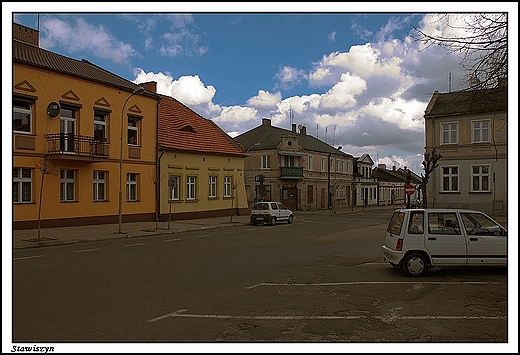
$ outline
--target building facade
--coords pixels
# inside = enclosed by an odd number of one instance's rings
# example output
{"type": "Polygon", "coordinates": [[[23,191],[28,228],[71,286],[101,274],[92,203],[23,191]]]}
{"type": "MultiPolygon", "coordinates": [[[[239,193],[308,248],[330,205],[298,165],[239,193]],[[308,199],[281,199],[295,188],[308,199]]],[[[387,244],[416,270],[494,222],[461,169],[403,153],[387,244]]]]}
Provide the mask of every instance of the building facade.
{"type": "Polygon", "coordinates": [[[444,93],[434,92],[425,112],[426,149],[430,152],[434,149],[441,154],[438,167],[433,172],[427,187],[428,207],[470,208],[480,210],[491,215],[505,215],[507,207],[507,83],[502,83],[495,88],[444,93]]]}
{"type": "MultiPolygon", "coordinates": [[[[199,218],[204,217],[231,216],[249,213],[245,191],[244,178],[244,162],[245,154],[241,146],[212,121],[202,117],[172,97],[161,95],[158,112],[159,122],[158,191],[159,210],[161,220],[199,218]]],[[[140,84],[155,93],[155,84],[140,84]]]]}
{"type": "Polygon", "coordinates": [[[249,204],[259,200],[281,201],[289,208],[295,210],[312,210],[343,207],[352,205],[352,188],[354,165],[354,157],[341,151],[341,147],[336,148],[318,139],[307,134],[306,127],[293,125],[290,130],[282,129],[271,125],[271,119],[262,119],[261,125],[234,138],[245,148],[247,156],[245,160],[245,183],[247,199],[249,204]]]}
{"type": "Polygon", "coordinates": [[[158,96],[137,86],[133,83],[110,73],[84,60],[78,61],[39,48],[39,32],[13,23],[13,206],[14,228],[36,228],[39,219],[42,227],[89,224],[94,223],[117,223],[121,215],[125,221],[154,220],[155,210],[155,186],[148,176],[155,170],[158,96]]]}

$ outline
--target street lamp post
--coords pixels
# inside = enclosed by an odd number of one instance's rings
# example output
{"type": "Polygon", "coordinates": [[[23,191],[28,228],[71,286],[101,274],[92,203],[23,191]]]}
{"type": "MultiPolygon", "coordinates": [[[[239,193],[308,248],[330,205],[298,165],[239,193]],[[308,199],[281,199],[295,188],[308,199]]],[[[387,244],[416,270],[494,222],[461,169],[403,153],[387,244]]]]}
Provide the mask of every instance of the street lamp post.
{"type": "Polygon", "coordinates": [[[119,220],[119,228],[118,233],[122,235],[122,182],[123,150],[123,146],[124,124],[124,109],[127,103],[131,97],[144,91],[145,91],[145,88],[139,86],[134,89],[132,93],[125,101],[122,107],[121,116],[120,140],[120,146],[119,169],[119,204],[118,208],[119,220]]]}

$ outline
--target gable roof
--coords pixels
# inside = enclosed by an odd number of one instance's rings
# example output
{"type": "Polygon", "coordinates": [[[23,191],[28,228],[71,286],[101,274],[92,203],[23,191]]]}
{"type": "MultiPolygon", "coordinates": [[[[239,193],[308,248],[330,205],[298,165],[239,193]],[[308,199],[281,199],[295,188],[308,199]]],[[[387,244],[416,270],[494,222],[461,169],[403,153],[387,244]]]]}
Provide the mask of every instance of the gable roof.
{"type": "Polygon", "coordinates": [[[495,88],[487,89],[464,91],[460,91],[448,93],[441,93],[435,91],[425,111],[424,118],[473,114],[480,113],[505,112],[507,109],[507,94],[508,90],[506,85],[502,85],[495,88]]]}
{"type": "Polygon", "coordinates": [[[200,153],[234,155],[245,157],[242,147],[235,141],[216,124],[211,120],[204,118],[175,99],[169,96],[159,95],[160,99],[158,111],[158,134],[159,146],[163,149],[200,153]]]}
{"type": "Polygon", "coordinates": [[[235,137],[235,140],[239,142],[245,149],[252,148],[249,150],[264,150],[275,149],[283,137],[292,137],[297,138],[302,148],[306,151],[311,151],[325,153],[337,154],[351,157],[351,155],[343,152],[324,142],[312,136],[306,134],[293,132],[293,131],[277,127],[271,125],[269,119],[263,119],[261,125],[250,130],[235,137]],[[261,143],[257,146],[253,145],[257,143],[261,143]]]}
{"type": "MultiPolygon", "coordinates": [[[[24,64],[33,67],[48,70],[93,82],[132,91],[138,87],[138,85],[97,66],[86,60],[77,60],[45,50],[34,45],[18,40],[13,40],[13,63],[24,64]]],[[[146,91],[142,94],[155,96],[156,94],[146,91]]]]}

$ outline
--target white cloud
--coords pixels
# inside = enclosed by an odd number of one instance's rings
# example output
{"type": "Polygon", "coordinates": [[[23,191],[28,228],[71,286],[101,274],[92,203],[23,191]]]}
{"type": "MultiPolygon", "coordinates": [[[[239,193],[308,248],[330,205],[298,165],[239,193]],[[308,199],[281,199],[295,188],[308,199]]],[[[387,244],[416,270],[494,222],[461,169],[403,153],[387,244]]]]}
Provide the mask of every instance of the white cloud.
{"type": "Polygon", "coordinates": [[[427,102],[419,102],[415,100],[408,101],[401,99],[381,98],[376,102],[374,101],[363,107],[358,110],[359,115],[366,115],[379,118],[384,121],[393,123],[404,129],[419,129],[424,128],[424,119],[423,117],[427,102]]]}
{"type": "Polygon", "coordinates": [[[277,92],[273,94],[263,90],[259,90],[259,92],[257,96],[252,97],[247,100],[247,104],[254,107],[262,107],[260,106],[275,108],[280,101],[282,96],[281,92],[277,92]]]}
{"type": "Polygon", "coordinates": [[[219,116],[213,118],[213,121],[218,122],[226,122],[241,123],[250,120],[256,120],[257,116],[257,110],[253,108],[248,107],[234,106],[224,107],[221,112],[219,116]]]}
{"type": "Polygon", "coordinates": [[[278,86],[283,89],[289,89],[295,86],[300,84],[307,76],[304,70],[294,68],[286,66],[284,66],[274,76],[279,82],[278,86]]]}
{"type": "Polygon", "coordinates": [[[356,103],[355,95],[360,93],[366,89],[366,82],[362,79],[356,76],[352,76],[349,72],[341,75],[340,81],[331,88],[326,94],[322,95],[321,102],[321,106],[329,108],[339,108],[346,109],[354,106],[356,103]]]}
{"type": "Polygon", "coordinates": [[[75,25],[55,18],[42,21],[41,30],[46,36],[40,40],[43,48],[51,48],[57,45],[61,46],[72,52],[91,51],[98,57],[111,60],[116,63],[120,63],[129,65],[129,58],[133,56],[138,56],[139,54],[130,44],[122,42],[113,37],[103,25],[95,26],[88,23],[83,18],[76,18],[75,25]]]}

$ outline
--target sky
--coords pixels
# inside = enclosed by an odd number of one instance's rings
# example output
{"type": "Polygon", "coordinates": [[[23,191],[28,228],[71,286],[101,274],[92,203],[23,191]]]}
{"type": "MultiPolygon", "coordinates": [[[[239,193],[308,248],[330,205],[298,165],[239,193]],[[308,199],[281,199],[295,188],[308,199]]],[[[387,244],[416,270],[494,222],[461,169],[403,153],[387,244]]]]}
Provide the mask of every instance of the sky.
{"type": "MultiPolygon", "coordinates": [[[[428,33],[446,33],[447,28],[435,23],[437,12],[463,13],[468,10],[468,3],[348,3],[203,3],[155,2],[125,3],[32,3],[2,2],[4,44],[3,49],[3,72],[12,67],[10,53],[5,49],[11,42],[12,21],[40,31],[40,47],[77,60],[86,59],[98,66],[137,84],[156,80],[158,93],[173,97],[205,118],[212,120],[233,137],[259,126],[263,118],[270,118],[274,126],[290,130],[292,124],[306,126],[306,132],[355,157],[368,153],[376,164],[410,168],[415,174],[421,175],[425,142],[424,133],[424,112],[434,91],[447,92],[467,87],[458,56],[438,47],[424,49],[409,36],[412,25],[428,33]]],[[[487,2],[471,4],[471,10],[485,12],[510,11],[510,43],[514,44],[510,51],[510,96],[517,98],[518,3],[487,2]]],[[[510,113],[515,119],[507,124],[516,129],[517,99],[510,101],[510,113]]],[[[4,80],[4,94],[13,92],[9,80],[4,80]]],[[[517,141],[511,139],[510,154],[517,154],[517,141]]],[[[10,185],[10,174],[5,174],[4,187],[10,185]]],[[[9,116],[11,104],[8,100],[3,106],[9,116]]],[[[3,143],[4,152],[11,150],[13,146],[3,143]]],[[[5,206],[8,211],[12,207],[7,200],[5,206]]],[[[517,190],[516,184],[511,184],[511,191],[517,190]]],[[[11,131],[3,130],[9,137],[11,131]]]]}
{"type": "MultiPolygon", "coordinates": [[[[460,57],[436,46],[426,50],[410,37],[412,25],[427,32],[446,33],[447,29],[435,24],[438,15],[421,10],[417,12],[391,12],[369,12],[380,6],[340,5],[302,5],[303,10],[290,6],[291,13],[283,3],[251,3],[255,5],[233,7],[233,12],[225,12],[226,4],[197,6],[189,3],[178,3],[169,6],[164,3],[147,3],[146,10],[161,9],[155,12],[145,12],[125,5],[126,13],[108,12],[92,12],[93,6],[75,2],[73,9],[59,3],[59,12],[47,5],[15,6],[11,9],[12,21],[40,31],[40,47],[77,60],[86,59],[98,66],[137,84],[150,81],[158,82],[158,93],[173,97],[205,118],[212,120],[233,137],[259,126],[263,118],[270,118],[274,126],[291,130],[292,124],[305,126],[308,133],[355,157],[368,153],[376,164],[385,164],[388,169],[407,167],[417,174],[421,174],[425,142],[424,133],[424,112],[434,91],[444,92],[455,91],[467,87],[465,73],[460,70],[460,57]],[[45,12],[25,12],[39,7],[45,12]],[[206,13],[200,13],[201,7],[208,9],[206,13]],[[175,8],[175,12],[168,12],[168,7],[175,8]]],[[[502,3],[493,3],[489,11],[497,11],[502,3]]],[[[394,3],[389,9],[399,10],[399,3],[394,3]]],[[[508,12],[510,5],[502,5],[508,12]]],[[[444,11],[451,11],[449,4],[444,11]]]]}

